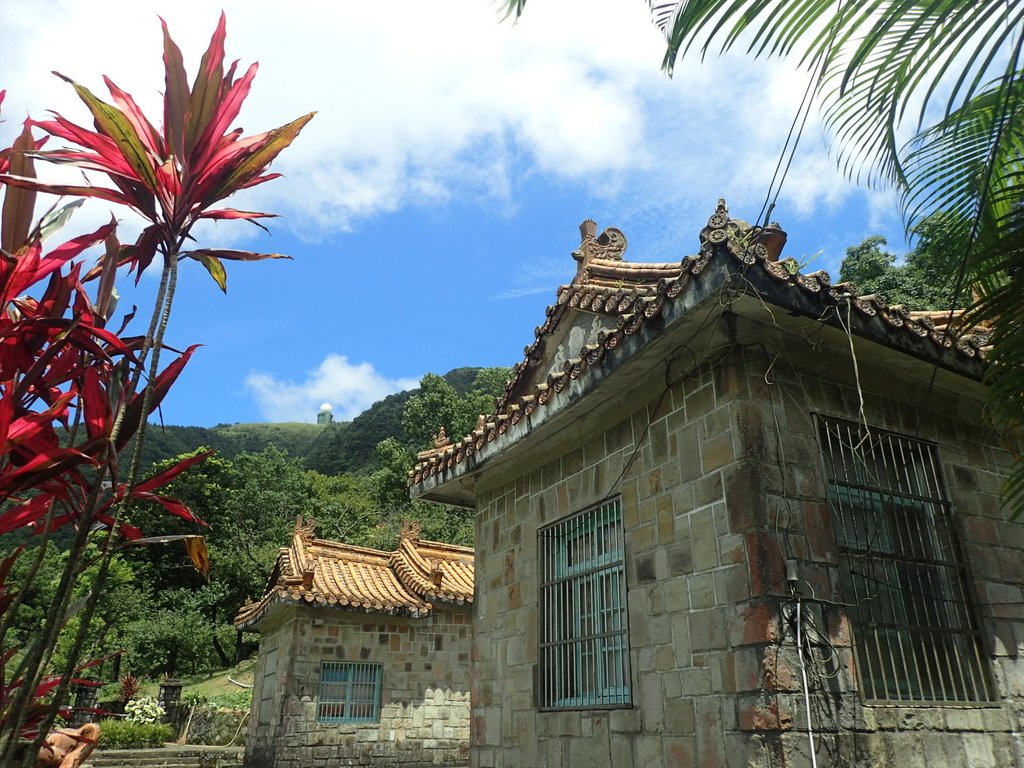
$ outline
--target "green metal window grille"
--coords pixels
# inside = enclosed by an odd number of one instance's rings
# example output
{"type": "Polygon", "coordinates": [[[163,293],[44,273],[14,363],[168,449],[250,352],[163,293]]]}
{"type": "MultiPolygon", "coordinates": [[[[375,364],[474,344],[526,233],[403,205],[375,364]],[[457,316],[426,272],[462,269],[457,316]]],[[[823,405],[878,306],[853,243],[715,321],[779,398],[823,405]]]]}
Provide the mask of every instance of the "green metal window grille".
{"type": "Polygon", "coordinates": [[[968,596],[966,574],[952,529],[951,506],[945,494],[936,446],[922,441],[842,421],[818,417],[835,536],[840,553],[841,586],[854,635],[858,680],[863,699],[881,702],[975,702],[992,700],[994,693],[983,652],[979,626],[968,596]]]}
{"type": "Polygon", "coordinates": [[[537,533],[541,575],[540,601],[541,613],[539,704],[542,709],[614,708],[631,706],[628,632],[624,559],[624,535],[620,499],[614,499],[543,528],[537,533]]]}
{"type": "Polygon", "coordinates": [[[275,682],[278,664],[278,648],[270,648],[265,657],[263,675],[259,693],[258,718],[257,722],[261,725],[269,725],[272,719],[275,693],[275,682]]]}
{"type": "Polygon", "coordinates": [[[382,668],[381,664],[325,661],[321,663],[319,694],[317,706],[317,723],[362,722],[379,722],[382,681],[382,668]]]}

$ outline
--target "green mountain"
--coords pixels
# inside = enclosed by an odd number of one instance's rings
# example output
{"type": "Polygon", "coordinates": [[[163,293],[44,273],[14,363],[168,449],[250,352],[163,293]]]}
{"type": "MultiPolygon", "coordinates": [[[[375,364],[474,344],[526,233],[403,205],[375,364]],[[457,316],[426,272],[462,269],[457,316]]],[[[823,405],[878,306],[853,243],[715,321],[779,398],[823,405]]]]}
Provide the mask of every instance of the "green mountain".
{"type": "MultiPolygon", "coordinates": [[[[404,442],[405,436],[402,424],[402,415],[405,402],[419,390],[413,389],[389,395],[357,416],[350,422],[335,422],[326,426],[302,423],[219,424],[213,428],[151,424],[147,431],[142,466],[206,446],[215,449],[223,458],[231,459],[243,452],[257,453],[272,445],[294,457],[302,459],[307,468],[328,475],[347,473],[365,473],[376,468],[376,444],[388,437],[396,437],[404,442]]],[[[452,370],[443,376],[459,394],[468,393],[480,368],[464,367],[452,370]]]]}

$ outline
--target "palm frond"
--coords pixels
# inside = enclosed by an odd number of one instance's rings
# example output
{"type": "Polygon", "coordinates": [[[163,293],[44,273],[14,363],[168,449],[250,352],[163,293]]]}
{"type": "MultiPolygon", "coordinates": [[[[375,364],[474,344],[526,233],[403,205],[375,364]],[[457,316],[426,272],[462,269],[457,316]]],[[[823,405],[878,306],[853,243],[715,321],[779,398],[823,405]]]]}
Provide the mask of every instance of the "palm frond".
{"type": "Polygon", "coordinates": [[[1024,41],[1022,37],[1005,76],[989,83],[965,105],[916,137],[906,148],[907,185],[903,197],[910,227],[923,220],[931,211],[940,210],[947,216],[946,237],[962,264],[960,303],[971,307],[966,322],[991,329],[990,352],[986,378],[989,388],[987,411],[990,421],[998,427],[1016,464],[1002,491],[1003,503],[1013,519],[1024,513],[1024,464],[1020,447],[1024,429],[1024,216],[1024,72],[1017,67],[1024,41]]]}
{"type": "Polygon", "coordinates": [[[825,125],[833,135],[839,162],[849,176],[872,182],[902,182],[900,126],[916,133],[940,106],[946,116],[970,101],[982,85],[1004,69],[1007,42],[1024,18],[1024,0],[870,0],[780,0],[689,0],[673,11],[664,67],[670,72],[679,54],[697,44],[704,55],[717,40],[724,51],[740,44],[756,56],[786,56],[799,51],[801,64],[811,69],[822,61],[826,72],[817,88],[825,102],[825,125]],[[916,106],[914,119],[906,113],[916,106]]]}

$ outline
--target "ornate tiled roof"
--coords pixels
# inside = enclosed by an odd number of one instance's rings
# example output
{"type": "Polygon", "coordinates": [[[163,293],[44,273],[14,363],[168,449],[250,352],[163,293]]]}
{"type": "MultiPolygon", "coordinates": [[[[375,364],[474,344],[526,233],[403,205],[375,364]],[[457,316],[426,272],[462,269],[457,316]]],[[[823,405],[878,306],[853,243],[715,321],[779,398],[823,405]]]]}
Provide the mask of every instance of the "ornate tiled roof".
{"type": "Polygon", "coordinates": [[[290,546],[281,549],[266,592],[259,601],[246,603],[235,618],[235,626],[247,627],[262,617],[271,605],[284,603],[332,606],[349,610],[421,617],[429,615],[436,601],[458,604],[472,603],[474,584],[473,552],[470,548],[419,539],[420,523],[403,523],[399,546],[393,553],[314,538],[314,520],[299,517],[290,546]]]}
{"type": "Polygon", "coordinates": [[[774,303],[834,325],[850,324],[851,332],[888,343],[924,359],[946,360],[951,353],[955,363],[975,369],[988,343],[988,333],[976,330],[970,334],[956,332],[962,313],[912,312],[901,306],[888,306],[881,296],[860,294],[853,283],[833,283],[826,270],[802,274],[795,259],[778,259],[786,235],[775,225],[763,228],[730,218],[722,200],[700,235],[700,252],[675,263],[644,263],[624,261],[627,240],[620,230],[610,227],[598,236],[593,220],[581,224],[582,243],[572,257],[579,263],[572,283],[558,287],[556,303],[546,308],[544,322],[534,330],[534,341],[527,346],[492,414],[480,417],[475,430],[458,441],[442,440],[420,455],[409,477],[411,486],[454,469],[527,416],[546,405],[591,366],[596,365],[627,337],[635,335],[695,283],[713,261],[726,261],[730,278],[774,303]],[[545,358],[546,347],[571,311],[583,311],[610,318],[608,327],[570,353],[560,368],[538,380],[538,368],[545,358]]]}

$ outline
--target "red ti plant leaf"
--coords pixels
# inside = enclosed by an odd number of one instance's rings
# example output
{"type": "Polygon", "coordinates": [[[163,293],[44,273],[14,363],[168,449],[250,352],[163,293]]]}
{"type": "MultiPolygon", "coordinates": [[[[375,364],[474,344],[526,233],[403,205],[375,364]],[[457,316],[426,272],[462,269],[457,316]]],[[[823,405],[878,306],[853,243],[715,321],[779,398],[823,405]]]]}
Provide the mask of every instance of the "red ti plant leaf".
{"type": "Polygon", "coordinates": [[[135,208],[133,201],[121,192],[104,187],[50,184],[7,174],[0,174],[0,182],[7,185],[31,190],[35,190],[63,196],[93,197],[135,208]]]}
{"type": "Polygon", "coordinates": [[[199,453],[186,459],[138,484],[135,488],[135,492],[148,492],[164,486],[189,469],[203,462],[216,452],[213,449],[199,453]]]}
{"type": "Polygon", "coordinates": [[[184,543],[186,551],[196,571],[203,575],[205,581],[209,582],[210,570],[211,565],[209,553],[205,539],[202,535],[185,538],[184,543]]]}
{"type": "Polygon", "coordinates": [[[210,275],[224,293],[227,293],[227,274],[222,262],[216,257],[206,252],[200,251],[196,251],[188,254],[190,258],[200,262],[206,269],[210,275]]]}
{"type": "Polygon", "coordinates": [[[239,219],[252,221],[263,218],[275,218],[279,215],[270,213],[260,212],[245,211],[229,208],[207,210],[201,213],[198,218],[206,218],[218,220],[234,220],[239,219]]]}
{"type": "Polygon", "coordinates": [[[87,432],[90,437],[97,437],[108,434],[113,426],[114,416],[108,394],[103,385],[106,378],[98,366],[91,366],[86,369],[81,394],[81,400],[84,413],[87,432]]]}
{"type": "MultiPolygon", "coordinates": [[[[130,541],[141,539],[144,535],[141,529],[122,520],[116,522],[117,533],[130,541]]],[[[115,521],[113,517],[107,514],[100,514],[96,516],[96,520],[109,528],[113,530],[115,526],[115,521]]]]}
{"type": "Polygon", "coordinates": [[[206,522],[194,515],[187,505],[180,500],[161,495],[150,493],[141,493],[139,494],[131,494],[133,499],[153,501],[158,504],[170,513],[186,521],[200,525],[207,526],[206,522]]]}
{"type": "Polygon", "coordinates": [[[163,33],[165,77],[164,108],[164,129],[166,133],[167,147],[170,153],[180,158],[185,158],[184,129],[188,107],[189,91],[181,51],[170,36],[166,22],[160,18],[163,33]]]}
{"type": "Polygon", "coordinates": [[[208,47],[201,60],[193,85],[189,100],[187,122],[185,129],[184,157],[191,159],[200,137],[206,133],[206,128],[218,110],[218,103],[221,99],[220,90],[223,78],[224,47],[226,36],[226,16],[222,12],[208,47]]]}
{"type": "Polygon", "coordinates": [[[258,261],[270,259],[291,259],[292,257],[283,254],[275,253],[258,253],[246,251],[226,249],[198,249],[187,253],[190,255],[195,254],[201,254],[215,257],[223,260],[246,261],[258,261]]]}
{"type": "Polygon", "coordinates": [[[95,303],[100,325],[105,325],[112,315],[116,301],[114,287],[120,252],[120,244],[115,231],[110,233],[104,241],[105,252],[98,265],[100,269],[100,280],[96,290],[95,303]]]}
{"type": "MultiPolygon", "coordinates": [[[[158,407],[196,349],[202,345],[196,344],[190,346],[174,361],[165,368],[156,378],[152,384],[153,390],[149,410],[150,414],[158,407]]],[[[131,403],[127,407],[117,442],[118,449],[122,449],[138,428],[144,416],[142,412],[144,405],[144,393],[138,393],[132,399],[131,403]]]]}
{"type": "Polygon", "coordinates": [[[115,104],[129,121],[148,152],[155,156],[163,156],[165,152],[160,135],[136,103],[132,97],[114,84],[108,77],[104,76],[104,80],[115,104]]]}
{"type": "Polygon", "coordinates": [[[57,76],[71,84],[93,115],[97,128],[101,134],[114,141],[126,161],[134,172],[136,177],[151,192],[157,192],[156,173],[142,140],[136,132],[131,122],[122,111],[100,100],[86,87],[55,71],[57,76]]]}
{"type": "MultiPolygon", "coordinates": [[[[13,552],[0,561],[0,590],[4,589],[10,572],[25,547],[20,544],[13,552]]],[[[10,658],[0,657],[0,667],[10,658]]]]}
{"type": "Polygon", "coordinates": [[[48,512],[54,500],[52,496],[41,494],[24,503],[7,509],[0,513],[0,533],[7,533],[28,526],[45,519],[48,512]]]}
{"type": "MultiPolygon", "coordinates": [[[[36,194],[34,190],[17,188],[7,191],[2,208],[2,225],[0,225],[0,248],[12,254],[27,242],[33,219],[36,194]]],[[[35,143],[31,134],[29,122],[27,120],[22,132],[12,146],[9,163],[9,172],[15,175],[30,178],[34,177],[33,161],[28,152],[35,149],[35,143]]]]}

